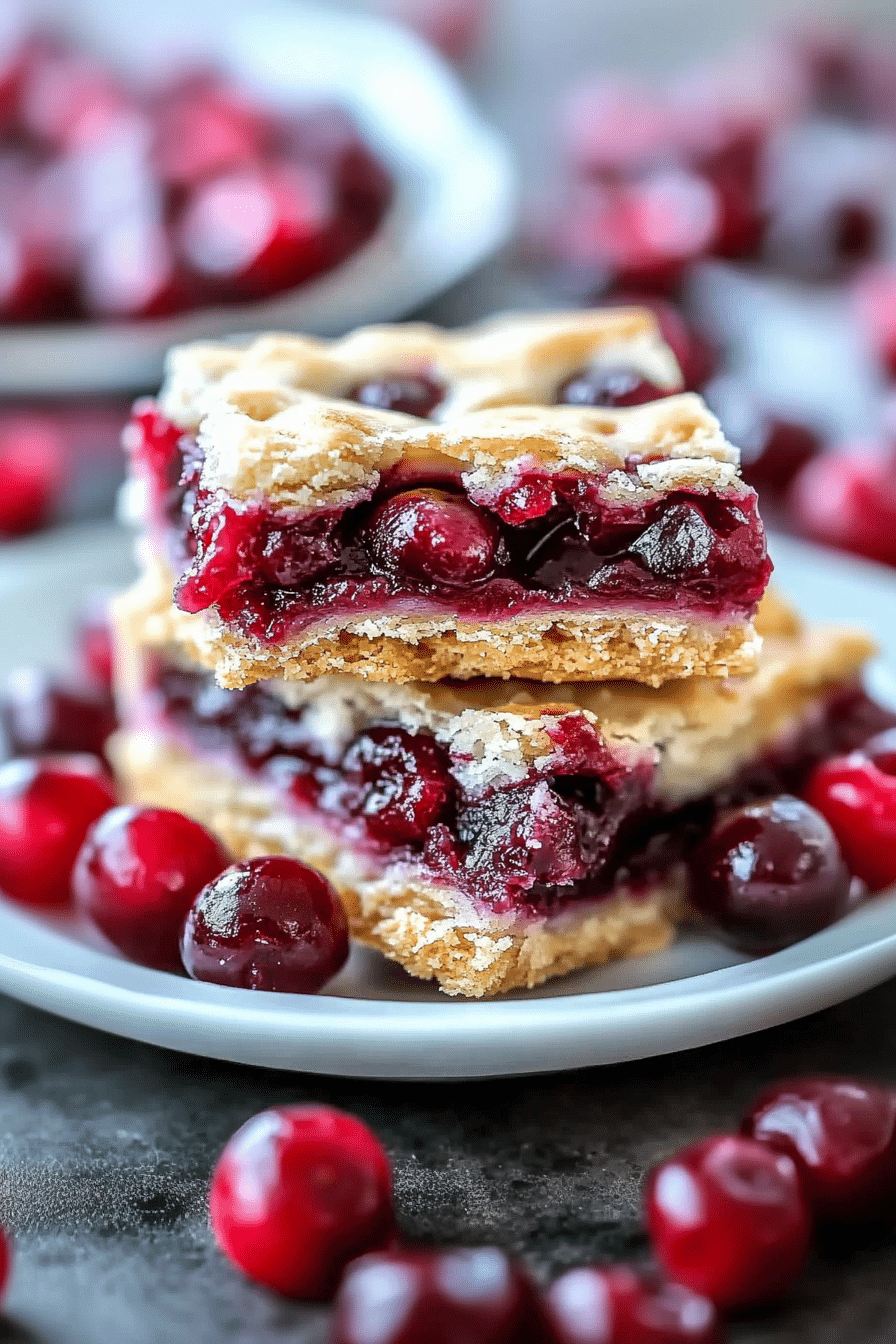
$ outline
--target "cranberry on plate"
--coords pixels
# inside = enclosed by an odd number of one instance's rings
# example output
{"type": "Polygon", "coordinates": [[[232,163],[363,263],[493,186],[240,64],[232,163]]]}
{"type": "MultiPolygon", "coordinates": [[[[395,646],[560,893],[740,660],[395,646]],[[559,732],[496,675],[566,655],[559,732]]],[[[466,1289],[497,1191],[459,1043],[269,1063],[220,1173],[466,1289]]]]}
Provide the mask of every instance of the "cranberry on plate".
{"type": "Polygon", "coordinates": [[[784,794],[766,801],[750,804],[723,815],[690,857],[690,903],[724,940],[749,953],[762,954],[783,948],[828,926],[848,911],[853,895],[850,874],[842,858],[834,832],[822,814],[799,798],[784,794]]]}
{"type": "MultiPolygon", "coordinates": [[[[65,447],[59,427],[51,418],[34,414],[16,413],[4,416],[0,424],[0,537],[6,538],[24,535],[46,524],[52,515],[65,480],[65,447]]],[[[0,272],[3,263],[0,254],[0,272]]]]}
{"type": "Polygon", "coordinates": [[[817,767],[806,786],[806,798],[828,821],[852,870],[874,892],[896,882],[896,730],[891,729],[873,738],[862,748],[848,755],[827,760],[817,767]]]}
{"type": "Polygon", "coordinates": [[[890,448],[880,453],[874,445],[867,445],[860,451],[838,451],[824,454],[806,466],[795,479],[789,499],[791,513],[797,527],[811,539],[885,564],[896,565],[896,451],[890,448]]]}
{"type": "Polygon", "coordinates": [[[395,1235],[389,1162],[376,1136],[355,1117],[322,1105],[296,1105],[265,1110],[245,1123],[228,1142],[213,1172],[210,1194],[210,1218],[219,1246],[248,1277],[285,1295],[305,1299],[324,1299],[333,1294],[345,1265],[353,1258],[386,1245],[395,1235]]]}
{"type": "Polygon", "coordinates": [[[48,753],[90,753],[102,757],[106,741],[116,726],[114,705],[108,689],[53,675],[40,668],[24,667],[11,672],[0,695],[0,721],[9,751],[14,755],[27,756],[48,753]]]}
{"type": "Polygon", "coordinates": [[[116,803],[110,780],[98,760],[91,756],[59,756],[36,759],[13,759],[0,766],[0,891],[20,903],[37,906],[58,906],[68,903],[73,864],[90,825],[116,803]]]}
{"type": "Polygon", "coordinates": [[[159,808],[121,806],[105,814],[89,831],[77,859],[72,878],[72,890],[78,907],[120,951],[135,961],[161,970],[181,970],[180,939],[188,912],[198,892],[221,873],[231,860],[225,849],[203,826],[175,811],[159,808]]]}
{"type": "Polygon", "coordinates": [[[800,1171],[806,1196],[816,1217],[850,1220],[891,1211],[896,1197],[896,1092],[892,1088],[847,1077],[809,1076],[787,1080],[770,1086],[757,1097],[743,1121],[742,1131],[791,1157],[800,1171]]]}
{"type": "Polygon", "coordinates": [[[648,1178],[645,1202],[646,1219],[657,1257],[668,1275],[725,1309],[745,1307],[774,1300],[786,1291],[804,1264],[810,1237],[810,1219],[797,1167],[790,1157],[748,1137],[722,1134],[693,1145],[656,1167],[648,1178]]]}
{"type": "Polygon", "coordinates": [[[315,993],[343,967],[348,955],[348,927],[345,912],[331,885],[320,873],[295,859],[271,855],[252,859],[228,867],[201,891],[188,914],[181,939],[182,964],[192,978],[235,987],[291,993],[315,993]]]}
{"type": "Polygon", "coordinates": [[[635,1270],[626,1266],[584,1267],[568,1271],[554,1282],[544,1298],[550,1344],[721,1344],[721,1326],[715,1306],[710,1300],[649,1270],[635,1270]]]}
{"type": "Polygon", "coordinates": [[[378,1344],[490,1344],[536,1344],[538,1316],[534,1290],[523,1270],[496,1247],[473,1248],[386,1250],[365,1256],[348,1267],[335,1301],[331,1344],[367,1344],[374,1337],[378,1344]]]}

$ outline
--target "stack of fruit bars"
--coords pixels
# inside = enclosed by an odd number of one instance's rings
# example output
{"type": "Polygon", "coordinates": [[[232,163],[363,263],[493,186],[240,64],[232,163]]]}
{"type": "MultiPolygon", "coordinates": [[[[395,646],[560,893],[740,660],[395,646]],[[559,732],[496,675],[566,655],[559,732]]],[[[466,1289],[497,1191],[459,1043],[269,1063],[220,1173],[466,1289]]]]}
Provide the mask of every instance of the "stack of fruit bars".
{"type": "Polygon", "coordinates": [[[203,343],[173,350],[159,399],[138,403],[127,436],[131,465],[127,509],[140,528],[141,579],[117,604],[121,730],[115,748],[118,771],[132,799],[179,808],[214,829],[237,857],[286,852],[319,867],[339,890],[356,937],[452,995],[485,996],[665,945],[686,909],[686,860],[723,807],[798,786],[817,760],[867,734],[873,713],[858,680],[873,647],[860,632],[807,626],[766,588],[771,568],[754,492],[740,479],[738,455],[698,396],[682,391],[679,370],[650,313],[622,308],[586,313],[506,317],[458,334],[416,325],[363,329],[335,343],[267,335],[245,346],[203,343]]]}

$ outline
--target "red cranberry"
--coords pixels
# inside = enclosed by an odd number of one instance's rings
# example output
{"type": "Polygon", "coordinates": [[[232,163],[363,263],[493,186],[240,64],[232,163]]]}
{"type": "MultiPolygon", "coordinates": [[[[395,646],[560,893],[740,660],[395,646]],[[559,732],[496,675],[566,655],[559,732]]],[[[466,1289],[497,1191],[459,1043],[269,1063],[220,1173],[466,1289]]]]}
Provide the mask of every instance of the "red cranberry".
{"type": "Polygon", "coordinates": [[[0,424],[0,536],[12,537],[27,533],[48,523],[65,479],[65,449],[58,426],[47,417],[21,414],[8,416],[0,424]]]}
{"type": "Polygon", "coordinates": [[[106,740],[116,727],[114,707],[108,692],[51,676],[42,669],[26,667],[10,673],[0,700],[0,719],[9,749],[14,755],[28,756],[46,753],[90,753],[102,757],[106,740]]]}
{"type": "Polygon", "coordinates": [[[99,231],[84,251],[80,266],[80,289],[84,305],[89,312],[99,317],[136,319],[165,316],[187,307],[190,297],[188,283],[176,259],[169,235],[161,220],[153,212],[133,211],[106,225],[99,231]]]}
{"type": "Polygon", "coordinates": [[[226,851],[205,828],[181,814],[164,809],[121,806],[108,812],[90,829],[76,861],[71,886],[79,908],[121,952],[137,962],[163,970],[181,970],[180,939],[189,909],[201,889],[214,880],[231,861],[226,851]]]}
{"type": "Polygon", "coordinates": [[[357,385],[348,394],[352,400],[373,408],[398,412],[423,418],[428,418],[445,397],[445,388],[432,379],[422,375],[412,374],[397,374],[377,380],[368,381],[357,385]]]}
{"type": "Polygon", "coordinates": [[[847,756],[834,758],[819,765],[808,782],[805,792],[807,800],[824,816],[835,834],[851,871],[865,882],[872,891],[881,890],[896,881],[896,743],[892,731],[866,743],[865,747],[847,756]]]}
{"type": "Polygon", "coordinates": [[[176,187],[190,186],[214,174],[256,160],[263,152],[267,129],[265,117],[210,77],[192,81],[164,99],[156,115],[153,154],[153,163],[158,177],[176,187]]]}
{"type": "Polygon", "coordinates": [[[757,1098],[743,1122],[742,1131],[790,1156],[800,1171],[806,1196],[815,1215],[828,1219],[854,1219],[891,1210],[896,1190],[896,1091],[852,1078],[810,1077],[795,1078],[771,1086],[757,1098]]]}
{"type": "Polygon", "coordinates": [[[13,759],[0,766],[0,889],[15,901],[34,906],[61,906],[69,901],[72,866],[90,825],[116,804],[112,786],[100,763],[90,756],[51,756],[41,760],[13,759]]]}
{"type": "Polygon", "coordinates": [[[786,794],[724,814],[690,859],[690,898],[693,905],[722,938],[746,952],[760,954],[776,950],[815,933],[841,917],[850,906],[850,878],[833,831],[822,814],[799,799],[786,794]]]}
{"type": "Polygon", "coordinates": [[[114,660],[114,651],[109,608],[111,594],[104,592],[93,593],[83,607],[77,624],[75,636],[80,671],[86,681],[108,693],[112,691],[114,660]]]}
{"type": "Polygon", "coordinates": [[[247,1276],[283,1294],[296,1298],[323,1299],[331,1296],[348,1261],[388,1243],[394,1235],[390,1164],[376,1136],[356,1118],[325,1106],[299,1105],[272,1108],[253,1117],[229,1140],[215,1168],[210,1189],[210,1221],[219,1246],[247,1276]]]}
{"type": "Polygon", "coordinates": [[[557,403],[590,407],[621,407],[638,405],[671,395],[670,391],[659,387],[643,377],[634,369],[622,367],[585,369],[572,376],[558,390],[557,403]]]}
{"type": "Polygon", "coordinates": [[[320,873],[293,858],[274,856],[256,858],[232,865],[206,886],[196,900],[186,920],[181,945],[182,962],[191,978],[237,987],[291,993],[315,993],[340,970],[348,957],[348,927],[344,910],[332,887],[320,873]]]}
{"type": "Polygon", "coordinates": [[[447,753],[427,734],[412,735],[399,727],[374,726],[356,738],[348,748],[342,762],[342,803],[350,813],[363,818],[367,832],[373,839],[397,845],[423,841],[428,830],[445,814],[454,794],[447,753]]]}
{"type": "Polygon", "coordinates": [[[489,578],[493,575],[500,536],[497,524],[482,510],[460,495],[433,489],[422,488],[397,494],[378,506],[368,523],[366,540],[374,561],[382,571],[396,578],[409,579],[428,584],[460,588],[489,578]]]}
{"type": "Polygon", "coordinates": [[[818,542],[850,551],[885,564],[896,565],[896,489],[893,482],[893,459],[874,454],[873,449],[860,456],[847,451],[824,454],[801,471],[794,482],[790,497],[794,519],[802,531],[818,542]]]}
{"type": "Polygon", "coordinates": [[[113,125],[126,113],[127,105],[123,93],[115,86],[106,70],[95,62],[69,51],[44,51],[30,65],[21,96],[19,114],[24,128],[30,136],[54,148],[75,148],[95,143],[107,136],[113,125]]]}
{"type": "Polygon", "coordinates": [[[188,265],[204,280],[223,286],[229,293],[246,298],[261,297],[297,285],[322,269],[331,262],[336,217],[332,195],[324,178],[313,170],[296,165],[281,165],[230,173],[200,184],[187,203],[180,228],[183,252],[188,265]]]}
{"type": "Polygon", "coordinates": [[[713,1303],[680,1284],[669,1282],[649,1271],[636,1271],[625,1266],[608,1268],[586,1267],[571,1270],[556,1280],[546,1295],[545,1304],[551,1344],[721,1344],[721,1326],[713,1303]]]}
{"type": "Polygon", "coordinates": [[[536,1295],[525,1273],[497,1248],[458,1249],[381,1251],[366,1256],[349,1265],[335,1300],[331,1344],[367,1344],[374,1338],[378,1344],[505,1344],[527,1344],[535,1338],[536,1295]]]}
{"type": "Polygon", "coordinates": [[[725,1308],[739,1308],[772,1300],[784,1294],[803,1266],[810,1238],[810,1221],[797,1169],[791,1158],[747,1137],[720,1135],[691,1146],[654,1169],[649,1175],[645,1202],[646,1218],[657,1256],[668,1275],[725,1308]]]}

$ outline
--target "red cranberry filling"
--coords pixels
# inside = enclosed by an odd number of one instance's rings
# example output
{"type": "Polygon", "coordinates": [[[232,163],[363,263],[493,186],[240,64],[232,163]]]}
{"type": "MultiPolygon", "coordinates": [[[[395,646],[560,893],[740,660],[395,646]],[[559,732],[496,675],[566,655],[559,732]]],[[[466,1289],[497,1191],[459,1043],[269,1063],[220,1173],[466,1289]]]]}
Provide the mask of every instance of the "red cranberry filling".
{"type": "Polygon", "coordinates": [[[432,379],[423,375],[401,374],[377,380],[372,380],[359,384],[350,391],[349,397],[363,405],[378,409],[393,411],[428,419],[445,397],[445,388],[432,379]]]}
{"type": "Polygon", "coordinates": [[[216,1239],[229,1258],[252,1279],[287,1296],[320,1300],[332,1294],[348,1261],[386,1244],[395,1233],[389,1162],[376,1136],[355,1117],[325,1106],[297,1105],[272,1108],[251,1118],[228,1142],[214,1170],[210,1193],[210,1219],[216,1239]]]}
{"type": "Polygon", "coordinates": [[[383,480],[372,498],[344,510],[320,511],[292,519],[257,506],[240,508],[197,490],[202,458],[195,443],[140,406],[132,440],[153,479],[159,522],[167,526],[181,568],[193,556],[177,587],[177,601],[184,610],[201,611],[216,603],[223,618],[256,639],[277,642],[324,616],[407,609],[407,602],[425,596],[430,607],[443,602],[452,613],[470,621],[504,620],[506,613],[633,602],[658,608],[694,609],[713,617],[751,612],[764,589],[771,568],[753,493],[745,491],[720,495],[684,490],[634,505],[602,499],[597,484],[570,473],[552,477],[530,472],[486,505],[466,496],[455,481],[452,489],[433,488],[424,480],[405,490],[400,472],[383,480]]]}
{"type": "Polygon", "coordinates": [[[575,374],[559,388],[557,396],[557,403],[591,407],[621,407],[634,406],[668,396],[679,389],[663,389],[646,379],[634,369],[625,367],[585,369],[575,374]]]}
{"type": "Polygon", "coordinates": [[[371,726],[351,740],[343,752],[314,737],[301,709],[292,709],[258,684],[239,692],[219,690],[210,675],[161,665],[156,674],[155,690],[166,722],[201,752],[227,752],[238,766],[266,778],[301,808],[310,808],[376,853],[411,859],[463,889],[500,912],[522,907],[544,913],[571,899],[600,897],[621,881],[638,891],[660,878],[709,832],[719,811],[803,785],[815,762],[848,744],[852,747],[894,720],[859,691],[847,690],[831,696],[817,723],[792,746],[748,767],[714,795],[670,812],[652,802],[650,767],[626,769],[606,751],[596,733],[574,713],[561,718],[553,734],[555,754],[549,774],[534,771],[517,785],[472,795],[458,785],[448,753],[431,735],[385,724],[371,726]]]}

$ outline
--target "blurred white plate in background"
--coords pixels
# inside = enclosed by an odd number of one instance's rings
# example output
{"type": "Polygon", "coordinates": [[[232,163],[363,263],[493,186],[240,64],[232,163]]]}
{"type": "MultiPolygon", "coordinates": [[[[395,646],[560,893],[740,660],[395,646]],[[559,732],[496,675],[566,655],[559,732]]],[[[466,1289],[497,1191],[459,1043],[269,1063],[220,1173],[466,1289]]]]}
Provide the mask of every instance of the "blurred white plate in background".
{"type": "MultiPolygon", "coordinates": [[[[344,972],[319,996],[280,995],[222,988],[143,968],[120,958],[68,918],[38,918],[0,899],[0,990],[46,1010],[113,1033],[177,1050],[254,1065],[359,1077],[445,1079],[560,1070],[646,1057],[719,1041],[791,1020],[850,997],[896,974],[896,893],[877,898],[827,930],[775,955],[747,962],[711,939],[687,932],[666,953],[585,972],[495,1001],[474,1003],[447,999],[375,954],[357,948],[344,972]]],[[[126,582],[131,542],[109,524],[59,533],[6,547],[0,555],[0,675],[22,660],[64,663],[67,631],[85,586],[126,582]]],[[[858,621],[874,629],[884,649],[871,682],[878,694],[896,703],[896,582],[892,572],[778,538],[773,545],[780,583],[814,619],[858,621]]]]}
{"type": "Polygon", "coordinates": [[[508,237],[514,220],[514,172],[504,143],[483,121],[447,64],[408,31],[378,20],[277,0],[254,0],[248,5],[209,4],[209,0],[155,0],[150,8],[127,0],[58,0],[47,8],[126,68],[156,61],[162,70],[171,50],[193,51],[281,102],[338,101],[354,114],[365,136],[393,174],[396,188],[393,203],[375,237],[342,265],[297,289],[254,304],[203,310],[157,321],[0,327],[0,395],[42,395],[134,391],[157,383],[165,350],[174,343],[228,333],[290,328],[329,337],[359,324],[397,319],[440,293],[493,253],[508,237]]]}

